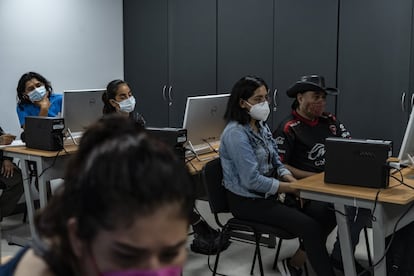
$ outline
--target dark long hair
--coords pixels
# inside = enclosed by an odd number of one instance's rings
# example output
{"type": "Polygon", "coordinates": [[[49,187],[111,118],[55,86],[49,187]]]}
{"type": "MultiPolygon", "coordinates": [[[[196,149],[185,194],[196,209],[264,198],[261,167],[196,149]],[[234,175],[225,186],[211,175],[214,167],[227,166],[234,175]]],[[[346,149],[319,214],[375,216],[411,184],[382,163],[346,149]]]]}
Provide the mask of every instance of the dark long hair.
{"type": "Polygon", "coordinates": [[[16,90],[17,90],[18,104],[19,108],[23,108],[22,107],[23,104],[29,104],[32,102],[25,96],[24,92],[25,93],[26,82],[31,80],[32,78],[36,79],[44,84],[46,89],[49,93],[48,98],[53,93],[53,89],[50,82],[44,77],[38,73],[34,72],[26,72],[28,73],[23,74],[19,80],[18,83],[16,90]]]}
{"type": "Polygon", "coordinates": [[[103,104],[104,102],[103,113],[104,115],[109,114],[116,112],[116,108],[111,105],[109,101],[109,100],[114,99],[115,99],[116,95],[116,93],[120,85],[124,84],[128,85],[128,83],[123,80],[119,79],[117,79],[108,83],[107,88],[106,86],[106,91],[103,93],[102,98],[103,104]]]}
{"type": "Polygon", "coordinates": [[[268,86],[262,78],[255,76],[245,76],[235,83],[235,85],[233,86],[224,117],[225,120],[230,121],[234,120],[242,124],[247,124],[250,120],[250,116],[245,109],[241,108],[240,103],[240,99],[246,100],[251,97],[256,89],[264,85],[267,91],[268,90],[268,86]]]}
{"type": "Polygon", "coordinates": [[[178,215],[189,221],[190,214],[194,205],[194,187],[191,178],[184,165],[167,146],[161,142],[149,137],[143,132],[143,128],[133,121],[118,115],[104,117],[86,131],[81,140],[78,152],[74,155],[67,166],[63,188],[51,200],[46,208],[36,218],[36,227],[41,239],[60,241],[52,244],[44,258],[53,271],[58,271],[57,275],[75,275],[79,269],[77,261],[71,249],[66,225],[69,218],[76,218],[78,222],[78,237],[86,243],[92,242],[99,231],[103,229],[112,230],[118,227],[127,227],[132,224],[136,217],[150,214],[162,207],[171,204],[178,204],[180,210],[178,215]]]}

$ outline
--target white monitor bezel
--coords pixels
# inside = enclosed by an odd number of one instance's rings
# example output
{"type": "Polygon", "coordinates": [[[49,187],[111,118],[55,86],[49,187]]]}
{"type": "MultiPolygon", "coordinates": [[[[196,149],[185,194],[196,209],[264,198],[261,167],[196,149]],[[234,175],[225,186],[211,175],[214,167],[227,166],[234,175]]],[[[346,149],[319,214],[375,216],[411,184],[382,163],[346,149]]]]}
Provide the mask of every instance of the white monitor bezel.
{"type": "Polygon", "coordinates": [[[399,153],[398,157],[400,164],[411,165],[411,161],[409,157],[408,158],[408,154],[413,155],[414,151],[414,111],[411,111],[410,117],[408,122],[407,125],[404,136],[399,153]]]}
{"type": "MultiPolygon", "coordinates": [[[[66,120],[67,115],[66,112],[67,112],[65,109],[66,104],[65,99],[67,94],[78,93],[88,93],[86,92],[100,93],[99,101],[102,105],[103,108],[102,94],[107,90],[103,88],[93,88],[91,89],[76,89],[64,90],[62,94],[62,117],[66,120]]],[[[82,130],[78,129],[71,129],[72,132],[78,134],[83,132],[82,130]]],[[[66,122],[65,123],[65,129],[68,129],[66,122]]],[[[103,112],[101,108],[101,112],[100,115],[103,116],[103,112]]]]}
{"type": "MultiPolygon", "coordinates": [[[[215,94],[199,96],[195,96],[187,97],[186,108],[185,108],[183,124],[183,128],[187,130],[188,142],[196,147],[201,145],[206,145],[207,143],[211,143],[219,141],[220,136],[216,136],[216,133],[206,138],[204,142],[198,136],[196,139],[192,139],[195,135],[191,131],[191,126],[189,130],[189,123],[192,111],[191,110],[194,101],[200,101],[219,98],[221,99],[225,99],[225,103],[223,112],[225,112],[230,94],[228,93],[221,94],[215,94]],[[214,135],[214,139],[212,139],[213,137],[214,135]]],[[[223,120],[223,130],[226,123],[224,117],[224,113],[216,117],[223,120]]]]}

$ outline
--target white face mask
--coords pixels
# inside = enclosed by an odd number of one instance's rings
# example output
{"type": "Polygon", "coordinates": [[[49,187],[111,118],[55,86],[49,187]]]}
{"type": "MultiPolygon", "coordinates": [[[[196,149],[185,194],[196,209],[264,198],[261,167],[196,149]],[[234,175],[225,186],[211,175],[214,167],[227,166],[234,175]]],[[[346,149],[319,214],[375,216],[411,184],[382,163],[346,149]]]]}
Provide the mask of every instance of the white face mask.
{"type": "Polygon", "coordinates": [[[259,121],[266,121],[270,113],[270,108],[268,102],[266,101],[253,105],[252,105],[246,101],[246,103],[250,105],[251,107],[249,113],[252,118],[259,121]]]}
{"type": "Polygon", "coordinates": [[[134,97],[135,96],[132,96],[120,102],[118,102],[119,106],[119,110],[122,112],[129,113],[133,111],[135,107],[136,101],[134,97]]]}

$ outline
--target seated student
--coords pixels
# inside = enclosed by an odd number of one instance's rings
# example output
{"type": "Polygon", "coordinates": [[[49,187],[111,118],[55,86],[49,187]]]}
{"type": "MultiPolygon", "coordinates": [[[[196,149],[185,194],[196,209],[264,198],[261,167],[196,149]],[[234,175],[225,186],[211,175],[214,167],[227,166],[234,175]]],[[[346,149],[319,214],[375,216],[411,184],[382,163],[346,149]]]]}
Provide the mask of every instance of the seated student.
{"type": "Polygon", "coordinates": [[[132,121],[118,116],[109,116],[100,120],[89,128],[82,137],[78,151],[70,161],[66,169],[64,184],[43,211],[34,219],[38,236],[34,237],[33,244],[23,249],[0,269],[0,275],[26,276],[67,275],[91,276],[98,275],[110,276],[119,275],[164,275],[179,276],[187,255],[186,244],[190,214],[194,204],[194,187],[189,174],[185,167],[165,144],[148,137],[139,125],[132,121]]]}
{"type": "MultiPolygon", "coordinates": [[[[325,139],[329,137],[335,137],[350,138],[350,134],[343,124],[332,114],[325,111],[326,101],[327,94],[334,94],[338,93],[336,88],[329,88],[325,87],[325,81],[323,76],[315,75],[304,76],[287,90],[287,95],[294,99],[291,114],[283,120],[273,135],[278,143],[280,158],[287,168],[292,172],[295,177],[299,179],[310,176],[317,173],[323,172],[325,167],[325,139]]],[[[360,232],[367,223],[371,214],[369,210],[360,208],[357,213],[355,208],[348,208],[348,214],[350,219],[352,246],[354,251],[359,241],[360,232]]],[[[343,270],[342,263],[339,240],[335,242],[331,256],[331,260],[335,268],[343,270]]],[[[356,261],[357,273],[363,273],[364,268],[356,261]]],[[[326,208],[334,209],[331,204],[325,203],[326,208]]],[[[362,275],[370,275],[367,271],[362,275]]]]}
{"type": "MultiPolygon", "coordinates": [[[[221,136],[220,150],[220,158],[223,171],[223,184],[226,189],[230,210],[235,217],[254,221],[283,228],[301,238],[309,260],[318,276],[332,276],[334,273],[329,261],[329,256],[325,245],[327,234],[321,220],[315,219],[326,217],[325,209],[320,211],[317,207],[300,209],[284,204],[278,195],[284,193],[296,196],[298,191],[291,187],[290,183],[296,180],[291,173],[280,161],[276,143],[269,128],[265,122],[270,114],[268,99],[268,87],[262,78],[247,76],[242,78],[233,86],[224,117],[228,122],[221,136]]],[[[280,271],[294,275],[300,275],[301,271],[297,268],[298,264],[292,260],[286,263],[289,271],[280,271]]],[[[300,248],[295,257],[301,255],[300,248]]]]}
{"type": "Polygon", "coordinates": [[[102,96],[102,100],[104,104],[103,111],[104,115],[110,114],[117,113],[123,116],[128,117],[134,120],[138,123],[145,127],[145,121],[142,115],[136,112],[134,112],[136,103],[136,99],[132,94],[132,92],[127,82],[123,80],[117,79],[108,83],[105,91],[102,96]]]}
{"type": "MultiPolygon", "coordinates": [[[[24,192],[22,175],[20,169],[13,163],[13,159],[3,156],[3,151],[0,151],[1,168],[0,173],[0,189],[2,190],[0,198],[0,220],[5,217],[13,213],[19,200],[24,192]]],[[[3,129],[0,126],[0,145],[7,145],[11,144],[15,137],[14,135],[4,133],[3,129]]]]}
{"type": "MultiPolygon", "coordinates": [[[[50,82],[44,77],[38,73],[34,72],[27,72],[20,77],[17,87],[17,93],[18,101],[16,109],[20,124],[20,126],[24,129],[25,125],[25,118],[28,116],[41,116],[54,117],[59,116],[62,110],[62,94],[53,94],[53,89],[50,82]]],[[[35,168],[30,174],[33,175],[37,175],[37,170],[35,166],[36,164],[31,161],[27,161],[32,163],[32,165],[28,166],[30,169],[35,168]]],[[[25,134],[23,130],[20,137],[25,142],[25,134]]],[[[37,185],[38,178],[35,178],[37,188],[37,185]]]]}
{"type": "MultiPolygon", "coordinates": [[[[145,121],[143,116],[137,112],[134,113],[136,101],[127,82],[123,80],[118,79],[109,82],[104,93],[103,92],[102,99],[104,104],[103,111],[104,115],[112,114],[116,113],[132,119],[144,127],[145,127],[145,121]]],[[[191,249],[196,253],[209,254],[215,254],[218,248],[224,250],[228,247],[230,243],[228,239],[224,239],[223,243],[220,247],[220,240],[219,233],[208,225],[206,221],[202,219],[198,212],[192,211],[190,222],[195,233],[194,235],[194,239],[191,245],[191,249]]]]}
{"type": "Polygon", "coordinates": [[[21,127],[24,128],[25,121],[25,117],[30,116],[41,116],[56,117],[61,113],[62,107],[62,94],[54,94],[50,82],[43,76],[35,72],[29,72],[22,75],[18,82],[17,91],[18,103],[16,109],[21,127]]]}

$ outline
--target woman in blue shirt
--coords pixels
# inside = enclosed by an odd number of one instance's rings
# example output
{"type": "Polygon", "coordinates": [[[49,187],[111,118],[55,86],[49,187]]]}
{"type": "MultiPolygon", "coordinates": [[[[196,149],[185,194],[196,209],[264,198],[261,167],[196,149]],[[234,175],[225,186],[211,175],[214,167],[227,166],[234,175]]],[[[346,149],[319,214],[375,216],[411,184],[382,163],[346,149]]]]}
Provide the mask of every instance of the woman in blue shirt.
{"type": "MultiPolygon", "coordinates": [[[[268,100],[268,87],[262,78],[247,76],[239,80],[233,87],[228,103],[225,118],[228,122],[221,137],[220,149],[220,158],[223,170],[223,184],[228,191],[228,199],[230,208],[233,215],[238,218],[250,220],[283,228],[301,238],[309,260],[318,276],[330,276],[334,275],[329,259],[325,244],[327,235],[320,223],[315,217],[323,216],[323,213],[309,213],[304,209],[290,207],[283,203],[283,193],[295,196],[299,193],[288,184],[296,180],[280,161],[276,143],[269,128],[265,122],[270,112],[268,100]]],[[[288,263],[290,274],[299,274],[297,269],[292,268],[293,263],[288,263]]],[[[316,207],[309,210],[321,210],[316,207]]]]}
{"type": "Polygon", "coordinates": [[[24,128],[25,122],[25,118],[28,116],[40,116],[55,117],[60,115],[62,108],[62,94],[54,94],[50,82],[43,76],[35,72],[29,72],[22,75],[18,83],[17,90],[18,103],[16,109],[21,127],[24,128]]]}

